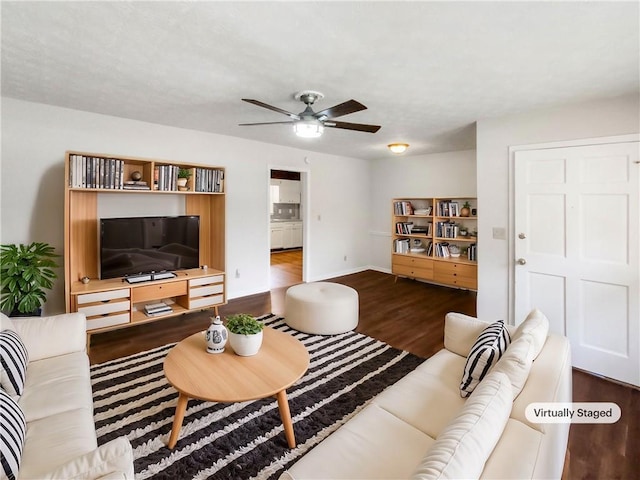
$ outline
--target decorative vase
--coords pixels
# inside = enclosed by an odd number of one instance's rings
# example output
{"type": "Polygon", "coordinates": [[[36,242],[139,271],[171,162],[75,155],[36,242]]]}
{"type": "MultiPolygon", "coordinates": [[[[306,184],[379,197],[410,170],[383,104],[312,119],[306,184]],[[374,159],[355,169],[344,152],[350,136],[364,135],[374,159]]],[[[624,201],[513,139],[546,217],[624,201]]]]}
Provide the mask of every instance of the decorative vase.
{"type": "Polygon", "coordinates": [[[466,207],[462,207],[460,211],[460,216],[463,217],[469,217],[470,215],[470,208],[466,207]]]}
{"type": "Polygon", "coordinates": [[[187,178],[178,178],[177,181],[177,186],[180,187],[186,187],[188,180],[187,178]]]}
{"type": "Polygon", "coordinates": [[[227,329],[223,324],[219,316],[216,316],[212,321],[206,332],[207,350],[208,353],[222,353],[226,344],[228,336],[227,329]]]}
{"type": "Polygon", "coordinates": [[[240,334],[236,334],[232,332],[229,332],[229,343],[236,354],[240,356],[251,356],[257,354],[261,346],[263,337],[263,333],[261,330],[259,333],[250,335],[240,334]]]}

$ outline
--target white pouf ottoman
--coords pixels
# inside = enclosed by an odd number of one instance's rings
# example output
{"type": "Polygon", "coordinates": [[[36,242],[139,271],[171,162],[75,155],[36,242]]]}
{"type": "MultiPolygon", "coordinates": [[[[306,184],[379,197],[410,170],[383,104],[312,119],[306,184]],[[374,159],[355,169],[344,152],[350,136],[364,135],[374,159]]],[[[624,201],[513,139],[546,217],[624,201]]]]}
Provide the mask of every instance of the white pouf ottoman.
{"type": "Polygon", "coordinates": [[[355,329],[358,323],[359,308],[357,291],[350,287],[340,284],[328,282],[314,282],[292,286],[287,290],[285,298],[285,321],[290,327],[303,332],[324,335],[343,333],[355,329]]]}

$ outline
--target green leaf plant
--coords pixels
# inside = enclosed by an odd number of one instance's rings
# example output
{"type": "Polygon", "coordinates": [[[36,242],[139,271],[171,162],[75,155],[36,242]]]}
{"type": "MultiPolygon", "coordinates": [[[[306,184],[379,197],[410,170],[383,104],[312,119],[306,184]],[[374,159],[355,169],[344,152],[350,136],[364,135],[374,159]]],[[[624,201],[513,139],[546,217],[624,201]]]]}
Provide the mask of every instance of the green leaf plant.
{"type": "Polygon", "coordinates": [[[264,325],[249,314],[241,314],[228,315],[227,319],[226,328],[232,333],[244,335],[251,335],[256,334],[263,330],[264,325]]]}
{"type": "Polygon", "coordinates": [[[27,245],[22,244],[18,245],[10,244],[0,246],[0,309],[8,314],[16,312],[27,314],[36,312],[46,300],[46,290],[51,289],[54,281],[58,276],[53,269],[59,266],[53,259],[61,255],[56,254],[53,247],[45,243],[39,242],[34,242],[27,245]]]}

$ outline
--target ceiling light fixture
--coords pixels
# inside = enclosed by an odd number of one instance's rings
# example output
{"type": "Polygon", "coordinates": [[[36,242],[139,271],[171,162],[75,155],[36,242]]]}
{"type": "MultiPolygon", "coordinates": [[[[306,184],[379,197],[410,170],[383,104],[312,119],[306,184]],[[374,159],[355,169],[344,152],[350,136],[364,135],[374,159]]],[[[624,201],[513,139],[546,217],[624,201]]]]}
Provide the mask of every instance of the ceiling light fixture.
{"type": "Polygon", "coordinates": [[[315,138],[320,137],[323,133],[324,129],[324,125],[319,121],[315,119],[304,119],[299,121],[295,122],[293,127],[295,132],[297,136],[305,138],[315,138]]]}
{"type": "Polygon", "coordinates": [[[405,152],[409,146],[409,144],[403,143],[391,143],[393,144],[388,144],[388,147],[392,153],[396,154],[400,154],[405,152]]]}

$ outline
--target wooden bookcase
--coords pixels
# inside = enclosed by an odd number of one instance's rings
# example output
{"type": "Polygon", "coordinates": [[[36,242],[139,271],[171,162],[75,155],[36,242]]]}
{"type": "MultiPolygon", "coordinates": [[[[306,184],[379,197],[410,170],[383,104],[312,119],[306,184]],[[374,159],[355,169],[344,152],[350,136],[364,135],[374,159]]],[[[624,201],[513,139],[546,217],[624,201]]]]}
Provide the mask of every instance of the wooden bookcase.
{"type": "Polygon", "coordinates": [[[125,327],[205,308],[216,308],[226,302],[225,273],[225,207],[224,168],[205,165],[104,154],[68,151],[65,156],[64,261],[66,310],[70,312],[83,311],[88,315],[88,334],[125,327]],[[99,233],[98,200],[100,193],[100,201],[107,201],[110,193],[127,194],[134,204],[138,195],[178,195],[184,199],[184,211],[186,215],[198,215],[200,219],[200,234],[199,263],[203,268],[179,271],[175,278],[130,284],[120,279],[99,280],[99,233]],[[169,302],[174,310],[164,315],[149,317],[144,314],[143,305],[161,301],[169,302]],[[140,182],[145,182],[150,189],[123,189],[126,181],[130,180],[133,172],[140,172],[140,182]],[[184,191],[177,190],[176,178],[178,169],[188,169],[192,174],[184,191]],[[160,185],[167,190],[158,190],[158,172],[166,173],[165,181],[160,185]],[[79,280],[86,276],[91,280],[85,284],[79,280]]]}
{"type": "Polygon", "coordinates": [[[473,197],[454,197],[432,198],[398,198],[392,200],[392,274],[422,280],[458,288],[477,290],[477,199],[473,197]],[[464,203],[470,204],[468,215],[462,216],[464,203]],[[460,256],[455,256],[457,248],[460,256]]]}

